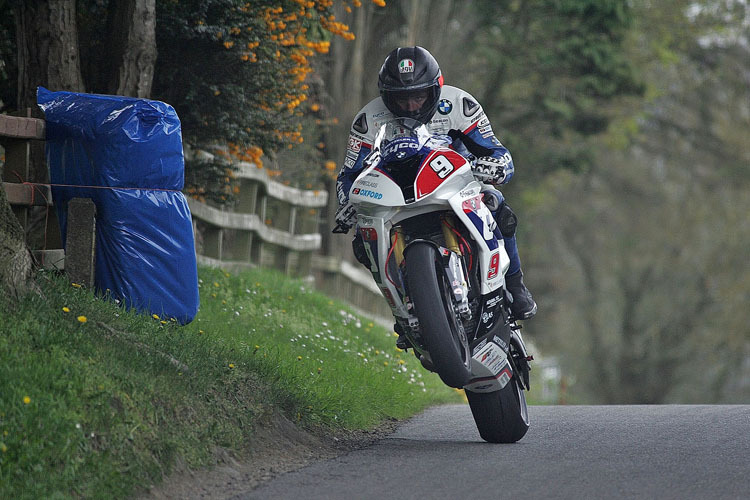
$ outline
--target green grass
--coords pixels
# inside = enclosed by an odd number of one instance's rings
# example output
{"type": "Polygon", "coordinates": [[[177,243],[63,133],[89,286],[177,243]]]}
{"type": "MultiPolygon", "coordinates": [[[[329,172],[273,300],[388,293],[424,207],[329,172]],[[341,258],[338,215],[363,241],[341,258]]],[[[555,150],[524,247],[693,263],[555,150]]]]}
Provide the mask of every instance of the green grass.
{"type": "Polygon", "coordinates": [[[131,313],[51,274],[39,275],[44,297],[30,296],[15,305],[0,299],[0,498],[126,498],[161,480],[179,462],[194,468],[214,463],[216,447],[232,450],[240,456],[252,447],[254,431],[278,411],[303,427],[334,430],[371,428],[388,418],[406,418],[435,403],[460,401],[460,395],[442,385],[437,376],[424,371],[411,353],[397,352],[391,332],[351,313],[345,305],[311,290],[310,286],[268,270],[255,270],[235,276],[218,270],[201,269],[201,311],[192,323],[183,327],[170,320],[131,313]]]}

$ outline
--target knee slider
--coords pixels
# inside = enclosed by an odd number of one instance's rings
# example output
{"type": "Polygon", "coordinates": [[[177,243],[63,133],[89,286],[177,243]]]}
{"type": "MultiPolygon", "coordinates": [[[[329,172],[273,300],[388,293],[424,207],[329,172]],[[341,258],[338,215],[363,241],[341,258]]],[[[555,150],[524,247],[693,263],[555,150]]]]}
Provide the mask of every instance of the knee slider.
{"type": "Polygon", "coordinates": [[[497,192],[492,191],[488,191],[483,193],[483,202],[494,215],[504,201],[501,196],[499,196],[497,192]]]}
{"type": "Polygon", "coordinates": [[[511,237],[515,235],[517,224],[517,217],[508,205],[507,203],[503,203],[498,212],[496,218],[501,234],[505,237],[511,237]]]}

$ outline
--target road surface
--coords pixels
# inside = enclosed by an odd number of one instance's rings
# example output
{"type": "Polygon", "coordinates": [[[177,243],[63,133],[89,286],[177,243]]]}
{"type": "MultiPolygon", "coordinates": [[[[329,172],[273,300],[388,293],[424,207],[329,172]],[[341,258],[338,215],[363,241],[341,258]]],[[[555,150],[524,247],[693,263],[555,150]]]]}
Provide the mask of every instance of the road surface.
{"type": "Polygon", "coordinates": [[[705,499],[750,499],[750,405],[702,406],[530,406],[531,427],[526,436],[516,444],[497,445],[483,442],[476,431],[468,405],[452,405],[433,408],[404,424],[396,433],[368,448],[284,474],[254,490],[235,496],[236,500],[265,499],[436,499],[563,498],[578,499],[601,498],[705,499]]]}

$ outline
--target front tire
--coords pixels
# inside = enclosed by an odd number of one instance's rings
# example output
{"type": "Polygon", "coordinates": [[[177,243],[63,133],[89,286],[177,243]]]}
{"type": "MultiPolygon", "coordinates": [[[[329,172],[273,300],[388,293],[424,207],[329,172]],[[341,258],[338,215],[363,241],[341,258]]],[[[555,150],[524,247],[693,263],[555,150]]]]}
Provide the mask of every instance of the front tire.
{"type": "Polygon", "coordinates": [[[529,427],[528,411],[524,393],[520,386],[516,374],[505,387],[498,391],[487,393],[480,393],[465,391],[476,425],[481,437],[485,440],[492,443],[514,443],[521,439],[526,433],[529,427]]]}
{"type": "Polygon", "coordinates": [[[407,248],[405,253],[407,286],[431,359],[438,374],[446,385],[456,388],[461,388],[470,380],[468,346],[463,345],[457,330],[455,314],[451,314],[453,305],[449,295],[451,289],[447,290],[439,256],[435,247],[425,242],[416,242],[407,248]]]}

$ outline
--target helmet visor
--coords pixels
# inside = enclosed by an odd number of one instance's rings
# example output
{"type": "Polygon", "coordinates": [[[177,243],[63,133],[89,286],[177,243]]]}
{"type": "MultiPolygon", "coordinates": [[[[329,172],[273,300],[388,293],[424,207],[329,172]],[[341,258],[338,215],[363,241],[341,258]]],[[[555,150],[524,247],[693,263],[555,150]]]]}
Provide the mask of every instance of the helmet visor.
{"type": "Polygon", "coordinates": [[[391,94],[392,101],[398,109],[406,113],[414,113],[419,111],[430,98],[432,94],[432,90],[428,88],[421,89],[400,91],[392,91],[391,94]]]}
{"type": "Polygon", "coordinates": [[[413,118],[423,123],[428,123],[436,111],[440,93],[440,87],[436,84],[428,86],[414,89],[382,90],[381,95],[386,106],[392,113],[398,117],[406,117],[413,118]]]}

